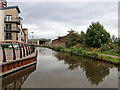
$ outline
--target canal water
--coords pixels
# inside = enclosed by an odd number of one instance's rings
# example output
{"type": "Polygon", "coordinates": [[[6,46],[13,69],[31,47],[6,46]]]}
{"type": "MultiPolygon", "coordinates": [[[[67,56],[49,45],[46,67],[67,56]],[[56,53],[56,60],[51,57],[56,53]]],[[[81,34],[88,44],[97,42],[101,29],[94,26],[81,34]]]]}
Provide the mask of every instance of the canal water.
{"type": "Polygon", "coordinates": [[[64,53],[57,52],[50,49],[44,48],[40,47],[42,48],[37,48],[38,50],[38,55],[36,69],[28,76],[26,77],[28,78],[23,81],[25,82],[21,84],[21,88],[118,88],[118,71],[119,67],[111,64],[95,60],[88,58],[77,56],[71,55],[64,53]]]}

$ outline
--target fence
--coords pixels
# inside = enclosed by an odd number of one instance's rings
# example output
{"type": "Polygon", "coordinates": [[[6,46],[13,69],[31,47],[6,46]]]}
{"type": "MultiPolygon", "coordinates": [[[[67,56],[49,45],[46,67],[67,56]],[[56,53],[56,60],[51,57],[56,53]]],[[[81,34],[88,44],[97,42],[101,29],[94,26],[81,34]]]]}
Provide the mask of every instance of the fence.
{"type": "Polygon", "coordinates": [[[0,62],[6,62],[10,60],[15,60],[31,55],[33,52],[34,54],[35,49],[35,45],[27,44],[17,44],[16,46],[13,44],[9,44],[7,48],[5,44],[0,44],[0,62]]]}

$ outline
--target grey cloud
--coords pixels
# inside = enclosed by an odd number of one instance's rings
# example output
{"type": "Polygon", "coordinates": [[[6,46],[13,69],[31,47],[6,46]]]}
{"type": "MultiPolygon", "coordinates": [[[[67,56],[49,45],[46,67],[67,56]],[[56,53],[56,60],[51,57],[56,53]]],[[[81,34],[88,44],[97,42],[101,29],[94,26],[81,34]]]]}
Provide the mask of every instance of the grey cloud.
{"type": "MultiPolygon", "coordinates": [[[[16,5],[18,4],[22,12],[21,15],[24,19],[24,21],[23,23],[29,27],[29,25],[35,25],[39,27],[35,28],[36,27],[30,28],[29,34],[34,28],[34,32],[39,32],[39,35],[38,33],[34,33],[36,34],[36,37],[41,37],[54,38],[58,35],[65,35],[67,32],[67,30],[73,28],[73,29],[75,28],[79,29],[76,31],[82,31],[80,30],[84,29],[84,32],[85,31],[92,21],[100,21],[101,25],[102,23],[108,31],[113,32],[112,30],[113,30],[117,31],[118,27],[117,26],[117,12],[118,14],[117,7],[117,1],[116,3],[110,2],[83,2],[71,3],[67,2],[57,3],[48,3],[50,2],[42,3],[27,3],[23,2],[25,3],[18,2],[20,3],[15,3],[11,2],[10,5],[16,5]],[[46,36],[43,34],[44,32],[48,32],[48,34],[46,36]],[[85,28],[81,28],[81,27],[85,26],[83,27],[85,28]],[[53,33],[51,36],[51,32],[53,33]],[[41,31],[42,33],[40,33],[41,31]]],[[[116,34],[115,32],[114,34],[116,34]]]]}

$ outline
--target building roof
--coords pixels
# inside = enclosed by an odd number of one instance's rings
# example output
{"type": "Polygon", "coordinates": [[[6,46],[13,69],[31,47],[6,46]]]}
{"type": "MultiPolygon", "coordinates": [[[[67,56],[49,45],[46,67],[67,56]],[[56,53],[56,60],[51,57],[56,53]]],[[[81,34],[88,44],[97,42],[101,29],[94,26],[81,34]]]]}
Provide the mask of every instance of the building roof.
{"type": "Polygon", "coordinates": [[[48,39],[43,38],[39,39],[28,39],[28,41],[51,41],[51,39],[48,39]]]}
{"type": "Polygon", "coordinates": [[[28,30],[28,28],[22,28],[22,30],[28,30]]]}
{"type": "Polygon", "coordinates": [[[0,10],[3,10],[16,8],[19,14],[21,12],[18,6],[8,6],[10,7],[6,7],[0,8],[0,10]]]}
{"type": "Polygon", "coordinates": [[[65,39],[68,35],[60,37],[57,39],[51,40],[53,41],[57,41],[58,39],[58,41],[62,39],[65,39]]]}

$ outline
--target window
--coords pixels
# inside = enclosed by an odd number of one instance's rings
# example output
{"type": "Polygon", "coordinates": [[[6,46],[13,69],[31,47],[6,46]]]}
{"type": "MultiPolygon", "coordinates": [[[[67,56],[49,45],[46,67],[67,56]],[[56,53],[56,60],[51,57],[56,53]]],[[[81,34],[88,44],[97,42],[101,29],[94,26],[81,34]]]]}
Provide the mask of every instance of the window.
{"type": "Polygon", "coordinates": [[[12,21],[12,15],[6,15],[6,21],[12,21]]]}
{"type": "Polygon", "coordinates": [[[12,25],[10,24],[6,24],[6,30],[12,30],[12,25]]]}
{"type": "Polygon", "coordinates": [[[11,33],[6,33],[6,39],[7,39],[11,40],[12,38],[12,37],[11,33]]]}

